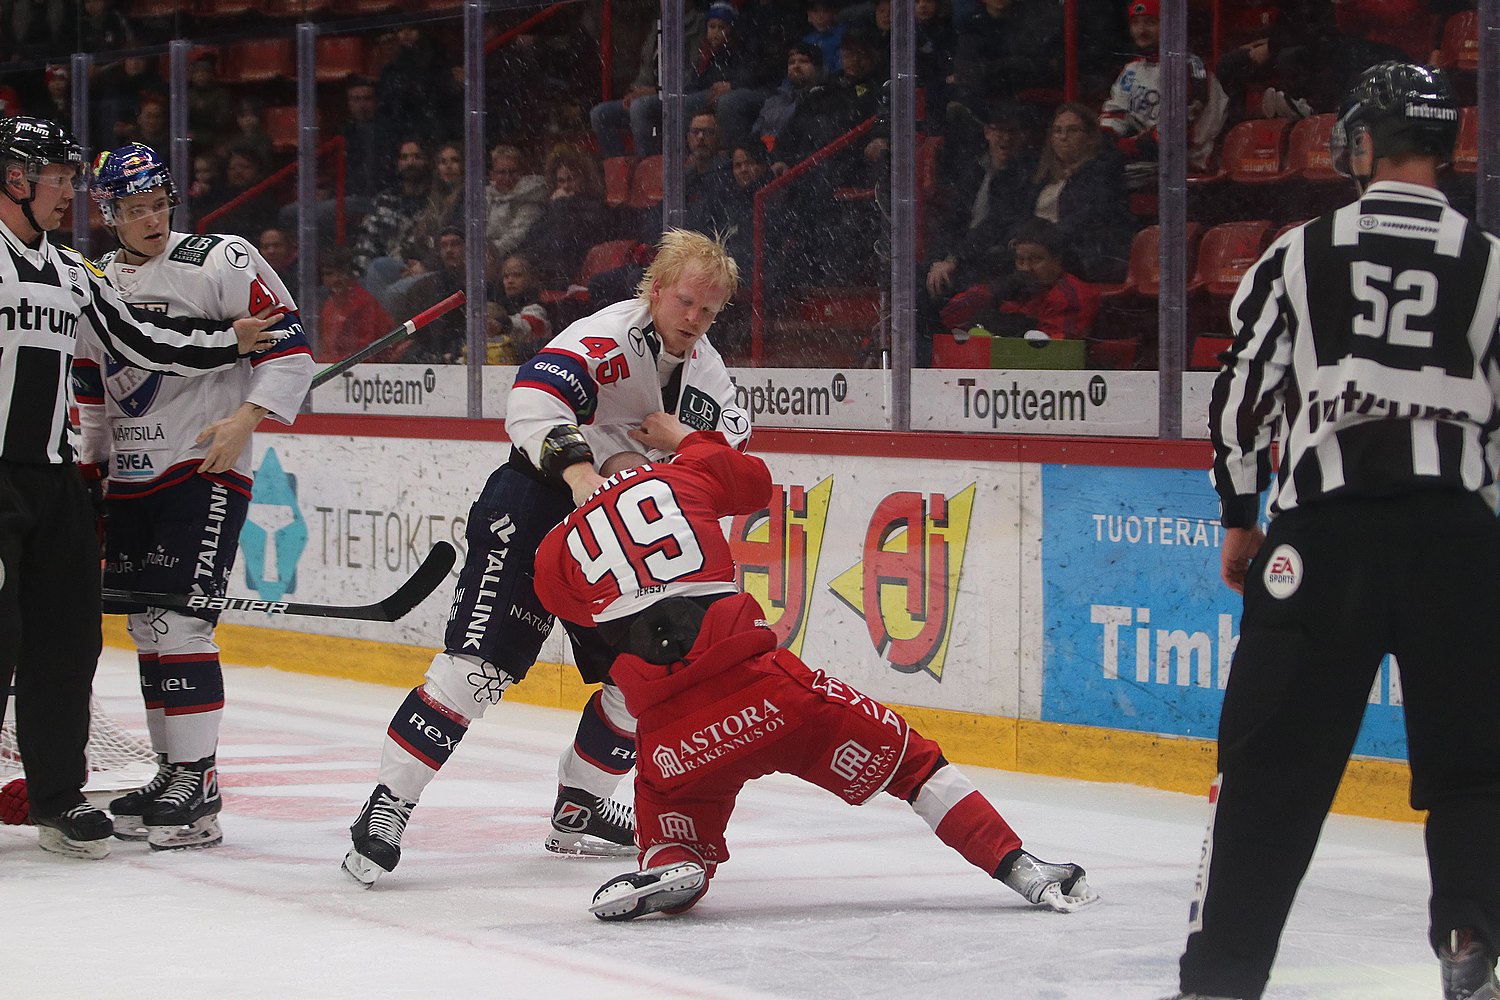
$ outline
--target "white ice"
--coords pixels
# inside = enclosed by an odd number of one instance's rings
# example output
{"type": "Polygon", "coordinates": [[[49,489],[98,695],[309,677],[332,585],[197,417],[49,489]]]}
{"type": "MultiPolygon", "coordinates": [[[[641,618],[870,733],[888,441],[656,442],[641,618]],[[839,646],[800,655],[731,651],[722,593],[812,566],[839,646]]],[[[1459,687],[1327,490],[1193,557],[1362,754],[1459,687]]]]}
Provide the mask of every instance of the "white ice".
{"type": "MultiPolygon", "coordinates": [[[[616,859],[566,859],[542,850],[559,752],[572,737],[575,714],[505,702],[474,727],[415,811],[397,870],[366,891],[339,870],[351,822],[373,784],[383,731],[403,693],[393,688],[245,667],[226,667],[227,708],[220,751],[226,845],[216,850],[152,853],[142,844],[119,843],[103,862],[72,861],[41,853],[31,828],[0,827],[0,997],[53,998],[511,998],[708,998],[1152,1000],[1172,993],[1206,813],[1203,799],[1139,788],[965,768],[1040,858],[1083,863],[1103,902],[1070,916],[1037,910],[945,848],[906,805],[888,797],[856,810],[796,780],[767,779],[747,786],[729,830],[733,858],[721,868],[705,901],[685,917],[603,925],[584,909],[597,885],[632,864],[616,859]]],[[[1414,825],[1333,816],[1297,901],[1266,998],[1406,1000],[1439,996],[1436,965],[1425,943],[1427,885],[1421,831],[1414,825]]],[[[130,655],[109,650],[96,685],[107,712],[130,729],[144,730],[130,655]]]]}

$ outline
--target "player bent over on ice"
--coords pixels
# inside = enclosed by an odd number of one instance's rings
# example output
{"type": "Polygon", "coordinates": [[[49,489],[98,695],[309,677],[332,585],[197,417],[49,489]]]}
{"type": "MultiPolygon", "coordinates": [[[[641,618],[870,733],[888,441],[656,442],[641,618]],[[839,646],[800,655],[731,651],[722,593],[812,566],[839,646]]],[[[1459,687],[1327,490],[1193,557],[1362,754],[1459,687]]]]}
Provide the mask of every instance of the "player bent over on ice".
{"type": "MultiPolygon", "coordinates": [[[[99,261],[123,300],[174,317],[274,316],[275,345],[224,370],[192,379],[173,378],[121,363],[95,343],[81,342],[73,365],[83,438],[82,458],[108,479],[105,586],[156,593],[224,595],[252,494],[252,430],[267,416],[292,424],[316,369],[294,303],[283,282],[249,242],[234,236],[172,232],[169,217],[179,198],[167,166],[150,147],[133,142],[96,158],[89,191],[120,246],[99,261]]],[[[216,634],[217,611],[111,606],[108,611],[130,611],[126,626],[136,646],[151,743],[161,763],[152,782],[110,802],[115,838],[148,841],[153,850],[212,847],[222,843],[216,751],[225,698],[216,634]]]]}
{"type": "Polygon", "coordinates": [[[1043,863],[1022,849],[1022,841],[973,783],[945,760],[938,745],[914,730],[900,715],[778,647],[757,601],[736,587],[736,571],[719,519],[765,509],[772,493],[770,475],[762,460],[741,454],[713,432],[693,432],[663,412],[649,415],[635,435],[643,445],[677,454],[670,462],[633,466],[643,455],[618,456],[603,467],[612,477],[546,538],[537,554],[536,589],[547,609],[566,620],[594,623],[603,639],[620,652],[610,672],[637,721],[638,754],[635,803],[640,870],[608,880],[596,893],[590,910],[602,920],[626,920],[656,912],[681,913],[701,899],[717,866],[729,858],[724,836],[738,793],[747,781],[775,772],[794,774],[858,806],[884,792],[907,801],[947,846],[1033,903],[1066,913],[1097,900],[1080,865],[1043,863]]]}

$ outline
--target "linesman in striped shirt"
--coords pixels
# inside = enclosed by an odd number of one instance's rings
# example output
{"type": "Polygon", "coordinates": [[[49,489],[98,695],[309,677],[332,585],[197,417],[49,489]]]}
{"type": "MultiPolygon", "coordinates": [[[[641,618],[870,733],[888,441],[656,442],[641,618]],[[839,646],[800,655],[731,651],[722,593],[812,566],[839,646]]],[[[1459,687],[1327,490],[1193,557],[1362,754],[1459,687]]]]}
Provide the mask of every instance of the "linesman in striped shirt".
{"type": "Polygon", "coordinates": [[[79,338],[96,338],[111,355],[133,366],[192,376],[233,366],[241,355],[271,346],[270,319],[186,320],[134,310],[123,303],[101,271],[76,251],[51,243],[47,235],[66,219],[82,177],[82,150],[69,132],[51,121],[25,117],[0,118],[0,426],[0,694],[15,682],[17,729],[32,819],[44,849],[67,856],[97,858],[106,856],[113,822],[83,798],[90,690],[101,647],[100,554],[92,502],[76,465],[76,436],[67,420],[73,400],[69,369],[79,338]]]}
{"type": "Polygon", "coordinates": [[[1413,807],[1428,811],[1426,838],[1431,878],[1430,932],[1447,1000],[1498,1000],[1494,967],[1500,941],[1500,747],[1491,727],[1500,699],[1500,529],[1493,512],[1500,376],[1496,337],[1500,306],[1500,243],[1453,210],[1436,188],[1437,169],[1452,156],[1458,111],[1440,71],[1388,61],[1363,72],[1346,100],[1331,143],[1334,162],[1359,183],[1360,199],[1278,238],[1245,277],[1230,307],[1235,339],[1211,395],[1212,478],[1223,508],[1222,577],[1245,601],[1220,724],[1212,810],[1179,977],[1183,1000],[1262,997],[1286,919],[1348,759],[1384,654],[1396,657],[1404,699],[1413,807]],[[1271,521],[1264,535],[1258,525],[1259,495],[1269,489],[1271,521]],[[1279,464],[1272,468],[1272,437],[1279,438],[1279,464]]]}

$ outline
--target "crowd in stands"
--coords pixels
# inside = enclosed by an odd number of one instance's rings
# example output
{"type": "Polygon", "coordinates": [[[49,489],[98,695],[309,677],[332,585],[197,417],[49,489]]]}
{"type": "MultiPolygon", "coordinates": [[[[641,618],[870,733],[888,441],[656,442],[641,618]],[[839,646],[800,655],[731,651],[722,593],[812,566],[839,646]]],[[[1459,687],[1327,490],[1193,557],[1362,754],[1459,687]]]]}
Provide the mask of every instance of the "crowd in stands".
{"type": "MultiPolygon", "coordinates": [[[[225,66],[227,47],[195,49],[189,64],[187,114],[193,153],[186,214],[176,224],[247,236],[291,284],[301,252],[316,252],[320,285],[303,298],[321,303],[321,355],[336,359],[463,285],[468,254],[483,253],[491,292],[485,307],[489,362],[522,360],[563,323],[633,289],[660,231],[661,106],[656,4],[615,3],[613,99],[601,99],[598,11],[583,3],[487,53],[485,246],[468,248],[463,214],[462,63],[457,21],[406,23],[361,36],[363,66],[319,87],[323,135],[342,138],[342,188],[322,163],[315,209],[324,246],[298,248],[294,183],[261,183],[292,160],[296,144],[270,128],[274,100],[290,101],[289,81],[248,86],[225,66]]],[[[1063,6],[1055,0],[916,0],[920,228],[917,295],[920,359],[929,359],[934,337],[979,326],[1003,336],[1037,328],[1061,339],[1098,339],[1099,316],[1142,290],[1131,271],[1132,249],[1153,221],[1162,96],[1159,0],[1078,0],[1076,100],[1065,101],[1063,6]]],[[[767,310],[781,310],[810,289],[878,287],[888,273],[890,0],[687,0],[682,24],[688,225],[725,234],[743,273],[764,272],[767,310]],[[761,260],[751,237],[757,192],[771,183],[761,260]]],[[[1269,208],[1238,202],[1224,185],[1228,134],[1249,120],[1290,125],[1330,114],[1351,77],[1382,58],[1443,62],[1450,23],[1474,10],[1470,0],[1220,0],[1228,41],[1212,52],[1208,0],[1192,0],[1187,84],[1190,187],[1215,194],[1190,203],[1190,216],[1209,224],[1247,217],[1286,223],[1303,205],[1293,197],[1269,208]]],[[[132,140],[170,149],[165,58],[108,55],[167,38],[171,26],[127,16],[118,0],[0,0],[0,57],[61,57],[79,47],[97,54],[88,132],[96,149],[132,140]]],[[[0,76],[0,108],[72,122],[70,66],[62,60],[24,76],[0,76]]],[[[465,360],[465,318],[455,312],[384,359],[434,363],[465,360]]],[[[748,350],[749,306],[743,294],[720,321],[718,337],[732,355],[748,350]]],[[[492,35],[521,20],[525,11],[491,25],[492,35]]],[[[1126,363],[1154,364],[1147,344],[1126,363]]]]}

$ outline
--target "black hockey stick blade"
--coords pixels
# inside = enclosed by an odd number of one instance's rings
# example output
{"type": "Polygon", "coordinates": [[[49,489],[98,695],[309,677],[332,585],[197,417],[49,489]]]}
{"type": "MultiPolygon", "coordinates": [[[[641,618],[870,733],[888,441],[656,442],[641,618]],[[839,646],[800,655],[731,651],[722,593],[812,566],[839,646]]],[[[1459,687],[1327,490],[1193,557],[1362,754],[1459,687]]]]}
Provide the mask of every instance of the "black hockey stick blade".
{"type": "Polygon", "coordinates": [[[113,589],[104,589],[103,601],[141,607],[178,608],[190,610],[243,611],[270,614],[319,617],[386,622],[394,622],[405,616],[432,593],[445,579],[456,560],[456,550],[450,542],[439,540],[410,578],[384,600],[368,605],[324,605],[234,597],[210,597],[198,595],[173,595],[113,589]]]}
{"type": "Polygon", "coordinates": [[[316,388],[349,370],[357,364],[414,334],[418,330],[450,311],[463,305],[466,301],[464,292],[459,291],[424,310],[383,336],[352,354],[330,365],[315,375],[310,388],[316,388]]]}

